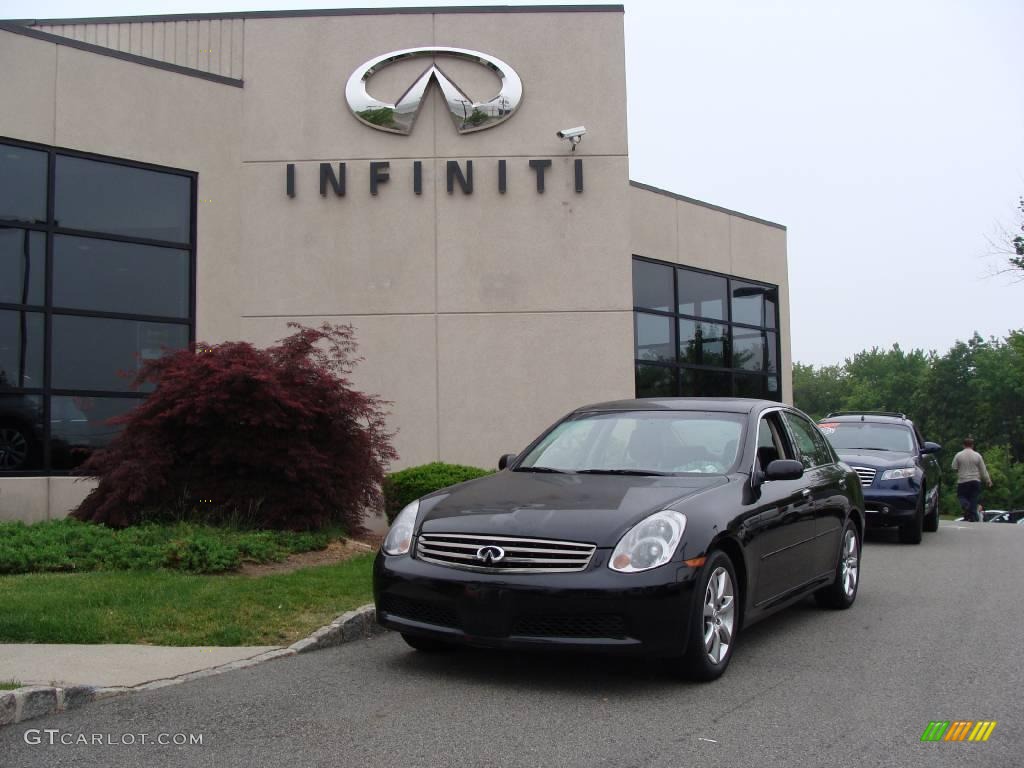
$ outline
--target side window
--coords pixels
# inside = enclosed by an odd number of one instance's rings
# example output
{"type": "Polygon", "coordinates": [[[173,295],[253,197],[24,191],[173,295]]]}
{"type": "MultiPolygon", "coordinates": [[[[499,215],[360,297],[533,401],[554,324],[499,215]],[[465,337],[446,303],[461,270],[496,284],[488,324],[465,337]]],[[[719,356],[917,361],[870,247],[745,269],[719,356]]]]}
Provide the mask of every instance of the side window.
{"type": "Polygon", "coordinates": [[[807,420],[796,414],[786,411],[785,418],[795,441],[800,460],[807,469],[833,462],[832,456],[819,430],[807,420]]]}
{"type": "Polygon", "coordinates": [[[787,448],[788,444],[785,438],[777,413],[770,413],[760,419],[758,429],[757,459],[762,471],[766,469],[769,463],[777,459],[790,458],[787,448]]]}

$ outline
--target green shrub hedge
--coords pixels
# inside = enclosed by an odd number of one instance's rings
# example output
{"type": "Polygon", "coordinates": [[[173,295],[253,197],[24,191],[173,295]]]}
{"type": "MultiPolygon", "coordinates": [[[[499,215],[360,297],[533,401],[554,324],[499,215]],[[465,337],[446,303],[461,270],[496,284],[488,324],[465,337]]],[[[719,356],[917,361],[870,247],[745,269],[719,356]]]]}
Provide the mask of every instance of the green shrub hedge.
{"type": "Polygon", "coordinates": [[[184,523],[172,525],[146,524],[120,529],[68,519],[27,525],[20,523],[0,523],[0,574],[126,570],[148,570],[162,568],[195,573],[218,573],[233,570],[244,562],[274,562],[284,560],[289,554],[325,548],[333,537],[329,532],[302,533],[275,531],[249,531],[184,523]]]}
{"type": "Polygon", "coordinates": [[[404,506],[422,496],[445,487],[491,474],[495,471],[469,466],[435,462],[428,464],[412,467],[391,474],[385,479],[384,487],[387,517],[390,522],[404,506]]]}

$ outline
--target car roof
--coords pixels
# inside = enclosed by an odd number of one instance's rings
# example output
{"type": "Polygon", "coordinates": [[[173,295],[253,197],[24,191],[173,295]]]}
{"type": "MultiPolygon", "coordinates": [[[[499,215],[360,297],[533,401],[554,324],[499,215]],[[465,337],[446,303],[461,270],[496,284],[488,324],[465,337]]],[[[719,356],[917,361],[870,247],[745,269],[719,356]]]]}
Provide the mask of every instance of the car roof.
{"type": "Polygon", "coordinates": [[[824,423],[865,422],[878,423],[899,424],[908,425],[912,422],[907,417],[866,412],[862,413],[850,413],[845,413],[827,416],[825,418],[819,419],[818,423],[824,423]]]}
{"type": "Polygon", "coordinates": [[[572,413],[600,411],[636,411],[640,410],[661,411],[714,411],[746,414],[767,407],[785,407],[783,403],[772,401],[744,398],[682,397],[666,397],[662,398],[642,398],[602,402],[575,408],[572,413]]]}

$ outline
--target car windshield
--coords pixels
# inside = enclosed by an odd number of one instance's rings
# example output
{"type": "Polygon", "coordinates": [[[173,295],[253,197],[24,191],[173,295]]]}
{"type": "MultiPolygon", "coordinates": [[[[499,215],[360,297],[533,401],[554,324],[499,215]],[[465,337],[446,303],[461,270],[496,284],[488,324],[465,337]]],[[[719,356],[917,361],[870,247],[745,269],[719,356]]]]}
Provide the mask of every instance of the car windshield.
{"type": "Polygon", "coordinates": [[[551,471],[592,473],[649,475],[687,473],[720,474],[727,472],[736,462],[743,429],[743,415],[730,413],[673,411],[640,411],[577,414],[560,423],[531,450],[517,467],[516,471],[551,471]]]}
{"type": "Polygon", "coordinates": [[[854,422],[832,422],[819,424],[819,428],[826,436],[837,451],[844,450],[866,449],[909,453],[914,451],[914,440],[912,431],[903,425],[856,421],[854,422]]]}

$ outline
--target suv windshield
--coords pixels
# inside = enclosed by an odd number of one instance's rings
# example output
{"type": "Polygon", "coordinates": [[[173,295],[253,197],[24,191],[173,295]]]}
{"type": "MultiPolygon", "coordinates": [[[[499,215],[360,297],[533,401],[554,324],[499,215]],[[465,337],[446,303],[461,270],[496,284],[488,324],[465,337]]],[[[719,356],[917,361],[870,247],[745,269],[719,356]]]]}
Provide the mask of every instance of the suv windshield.
{"type": "Polygon", "coordinates": [[[910,453],[914,451],[914,439],[912,431],[908,427],[896,424],[856,421],[854,422],[838,422],[820,423],[819,427],[837,451],[859,449],[877,450],[910,453]]]}
{"type": "Polygon", "coordinates": [[[718,474],[727,472],[737,460],[744,420],[740,414],[710,412],[656,411],[577,414],[560,423],[531,450],[516,469],[520,471],[544,471],[643,474],[701,473],[718,474]]]}

